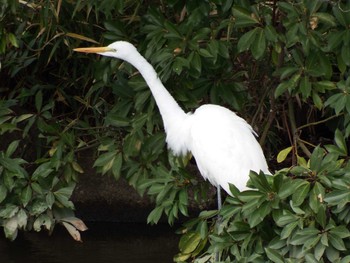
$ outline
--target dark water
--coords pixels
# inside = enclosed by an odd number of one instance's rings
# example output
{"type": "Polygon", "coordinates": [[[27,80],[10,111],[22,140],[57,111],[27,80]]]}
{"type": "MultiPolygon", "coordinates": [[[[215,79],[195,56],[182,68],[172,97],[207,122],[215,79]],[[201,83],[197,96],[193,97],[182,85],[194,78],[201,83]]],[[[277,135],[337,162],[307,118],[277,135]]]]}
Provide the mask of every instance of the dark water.
{"type": "Polygon", "coordinates": [[[9,242],[1,232],[0,237],[0,262],[3,263],[98,263],[120,262],[133,263],[162,263],[173,262],[172,258],[177,252],[178,236],[173,233],[176,231],[168,226],[162,225],[151,226],[139,224],[115,224],[107,223],[91,224],[87,224],[90,229],[82,234],[83,243],[74,241],[62,227],[58,226],[51,237],[44,233],[21,233],[14,242],[9,242]]]}

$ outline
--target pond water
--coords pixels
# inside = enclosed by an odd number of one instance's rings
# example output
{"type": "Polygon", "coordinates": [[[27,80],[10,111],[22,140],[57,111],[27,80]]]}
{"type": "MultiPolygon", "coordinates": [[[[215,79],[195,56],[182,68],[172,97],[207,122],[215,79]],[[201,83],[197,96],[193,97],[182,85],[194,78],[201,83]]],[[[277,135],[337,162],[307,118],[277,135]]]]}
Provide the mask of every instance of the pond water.
{"type": "Polygon", "coordinates": [[[5,239],[3,233],[0,234],[0,262],[3,263],[105,263],[113,262],[138,263],[169,263],[173,262],[173,257],[178,251],[177,247],[179,236],[174,234],[175,230],[166,225],[159,225],[153,226],[137,224],[88,223],[89,230],[82,234],[83,243],[74,241],[65,230],[61,226],[57,226],[51,237],[44,233],[21,233],[16,240],[12,242],[5,239]]]}

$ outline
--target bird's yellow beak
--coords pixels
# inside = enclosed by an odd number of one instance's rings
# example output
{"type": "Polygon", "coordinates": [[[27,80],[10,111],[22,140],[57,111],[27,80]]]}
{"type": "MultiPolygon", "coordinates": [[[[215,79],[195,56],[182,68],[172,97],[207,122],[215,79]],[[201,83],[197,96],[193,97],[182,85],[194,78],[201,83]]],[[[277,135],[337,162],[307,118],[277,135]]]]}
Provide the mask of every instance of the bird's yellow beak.
{"type": "Polygon", "coordinates": [[[77,52],[92,53],[100,53],[115,51],[113,48],[107,47],[85,47],[81,48],[78,48],[72,49],[77,52]]]}

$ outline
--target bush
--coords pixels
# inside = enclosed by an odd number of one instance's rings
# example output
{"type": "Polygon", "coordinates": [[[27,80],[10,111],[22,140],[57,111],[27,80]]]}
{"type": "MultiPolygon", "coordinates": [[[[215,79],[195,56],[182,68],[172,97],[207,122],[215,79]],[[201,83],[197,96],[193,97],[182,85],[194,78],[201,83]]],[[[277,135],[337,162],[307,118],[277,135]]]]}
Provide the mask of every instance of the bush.
{"type": "Polygon", "coordinates": [[[99,173],[125,178],[142,194],[146,194],[155,200],[155,208],[148,217],[148,222],[156,223],[164,213],[172,224],[181,214],[187,216],[190,197],[199,202],[207,197],[208,185],[190,172],[190,155],[178,159],[166,150],[161,119],[149,90],[142,78],[130,65],[121,61],[72,53],[72,48],[88,44],[104,45],[117,40],[126,40],[136,44],[138,49],[153,65],[168,89],[184,109],[189,111],[205,103],[221,104],[240,113],[260,135],[259,140],[269,158],[270,166],[280,170],[272,177],[251,175],[252,191],[234,194],[220,211],[221,223],[216,226],[216,211],[205,211],[185,225],[177,261],[194,260],[205,262],[212,258],[211,252],[220,252],[222,261],[245,261],[302,262],[344,262],[348,260],[343,248],[348,249],[347,192],[348,157],[346,140],[350,134],[349,67],[349,4],[331,1],[186,1],[178,0],[141,2],[137,1],[49,1],[23,2],[4,0],[1,8],[0,43],[1,71],[0,129],[2,150],[0,154],[0,222],[9,238],[14,239],[19,228],[25,230],[46,228],[52,230],[55,224],[61,222],[76,235],[77,219],[72,220],[74,206],[69,199],[82,169],[78,157],[80,152],[88,149],[96,158],[94,165],[99,173]],[[276,157],[279,164],[272,162],[276,157]]]}
{"type": "Polygon", "coordinates": [[[228,197],[225,204],[219,213],[215,211],[203,211],[198,217],[187,222],[181,230],[183,234],[179,244],[180,252],[174,259],[178,262],[182,262],[191,257],[197,258],[195,262],[213,262],[216,254],[220,254],[222,262],[348,262],[350,258],[348,255],[350,231],[348,226],[350,221],[349,199],[350,195],[348,187],[350,166],[345,160],[348,151],[344,152],[345,141],[341,134],[337,133],[339,138],[337,146],[327,144],[326,149],[317,146],[313,152],[309,161],[302,165],[278,171],[273,177],[262,174],[250,173],[250,183],[252,190],[240,192],[232,186],[233,197],[228,197]],[[218,214],[220,219],[216,220],[218,214]]]}

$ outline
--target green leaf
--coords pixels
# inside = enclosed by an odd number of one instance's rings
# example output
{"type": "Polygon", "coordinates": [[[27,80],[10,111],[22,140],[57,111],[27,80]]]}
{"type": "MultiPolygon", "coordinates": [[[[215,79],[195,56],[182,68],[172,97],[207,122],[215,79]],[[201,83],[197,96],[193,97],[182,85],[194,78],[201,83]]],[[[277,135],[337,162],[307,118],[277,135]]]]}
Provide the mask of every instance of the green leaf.
{"type": "Polygon", "coordinates": [[[233,196],[238,197],[238,196],[240,193],[240,192],[236,186],[232,184],[229,183],[229,187],[230,191],[231,192],[233,196]]]}
{"type": "Polygon", "coordinates": [[[37,112],[40,112],[42,107],[43,97],[42,91],[40,90],[36,93],[35,100],[35,105],[37,112]]]}
{"type": "MultiPolygon", "coordinates": [[[[313,254],[309,253],[308,252],[305,256],[305,262],[310,263],[319,263],[319,262],[315,257],[313,254]]],[[[305,250],[306,252],[307,248],[306,250],[305,246],[303,246],[303,250],[305,250]]]]}
{"type": "Polygon", "coordinates": [[[11,142],[8,147],[5,154],[6,157],[10,157],[15,151],[17,149],[20,142],[19,140],[15,140],[11,142]]]}
{"type": "Polygon", "coordinates": [[[339,129],[336,129],[335,134],[335,142],[338,147],[342,152],[344,156],[347,156],[347,147],[345,139],[342,133],[339,129]]]}
{"type": "MultiPolygon", "coordinates": [[[[70,201],[68,197],[64,195],[58,194],[55,192],[54,193],[56,201],[58,201],[60,206],[63,206],[70,209],[74,209],[74,205],[73,202],[70,201]]],[[[45,202],[45,206],[42,207],[43,211],[41,213],[46,210],[48,206],[47,205],[45,202]]]]}
{"type": "Polygon", "coordinates": [[[323,102],[321,98],[318,94],[319,93],[313,92],[312,91],[312,96],[313,102],[317,109],[320,110],[323,108],[323,102]]]}
{"type": "Polygon", "coordinates": [[[27,186],[22,190],[21,195],[21,200],[23,207],[26,207],[30,200],[31,200],[32,196],[32,189],[29,185],[27,186]]]}
{"type": "Polygon", "coordinates": [[[128,118],[120,116],[119,115],[118,113],[108,113],[105,120],[107,126],[111,125],[117,127],[126,127],[130,125],[130,120],[128,118]]]}
{"type": "Polygon", "coordinates": [[[304,245],[306,241],[307,241],[314,238],[316,236],[318,236],[320,231],[317,229],[313,227],[310,227],[299,230],[292,238],[291,237],[290,244],[295,245],[304,245]]]}
{"type": "Polygon", "coordinates": [[[196,71],[200,73],[202,69],[202,65],[200,55],[196,52],[192,52],[193,56],[192,54],[192,59],[190,59],[191,68],[192,66],[196,71]]]}
{"type": "Polygon", "coordinates": [[[148,194],[151,195],[159,194],[163,189],[164,188],[164,184],[157,183],[153,183],[148,190],[148,194]]]}
{"type": "Polygon", "coordinates": [[[280,163],[284,161],[293,148],[291,145],[290,147],[288,147],[280,151],[277,156],[277,162],[280,163]]]}
{"type": "Polygon", "coordinates": [[[213,56],[207,49],[201,48],[198,50],[198,54],[203,57],[208,58],[212,58],[213,56]]]}
{"type": "Polygon", "coordinates": [[[147,223],[153,223],[151,224],[155,223],[154,224],[158,223],[159,220],[163,212],[164,208],[160,206],[158,206],[154,208],[148,216],[147,219],[147,223]]]}
{"type": "Polygon", "coordinates": [[[298,17],[298,13],[297,13],[296,9],[292,3],[286,2],[279,2],[277,3],[279,8],[287,14],[289,15],[298,17]]]}
{"type": "Polygon", "coordinates": [[[3,224],[5,236],[12,241],[17,237],[18,230],[18,226],[17,217],[13,217],[6,220],[4,220],[3,224]]]}
{"type": "Polygon", "coordinates": [[[323,200],[325,196],[325,188],[318,182],[316,182],[312,189],[310,193],[310,197],[309,202],[310,208],[315,212],[313,213],[318,213],[319,208],[323,205],[323,200]]]}
{"type": "Polygon", "coordinates": [[[254,25],[258,23],[259,22],[257,18],[255,17],[253,13],[249,12],[248,10],[238,6],[235,6],[233,9],[233,15],[235,18],[235,26],[239,28],[240,27],[245,27],[254,25]]]}
{"type": "Polygon", "coordinates": [[[0,218],[3,218],[8,219],[14,217],[17,212],[18,212],[19,208],[18,206],[11,204],[6,204],[5,207],[1,207],[0,210],[0,218]]]}
{"type": "Polygon", "coordinates": [[[0,187],[0,204],[4,201],[7,195],[7,189],[5,185],[1,184],[0,187]]]}
{"type": "Polygon", "coordinates": [[[332,90],[336,88],[336,84],[332,81],[322,80],[324,81],[319,81],[314,83],[314,87],[318,90],[316,91],[323,93],[327,91],[328,90],[332,90]]]}
{"type": "Polygon", "coordinates": [[[278,34],[275,28],[271,25],[266,25],[264,29],[264,33],[266,40],[273,42],[277,42],[278,40],[278,34]]]}
{"type": "MultiPolygon", "coordinates": [[[[172,66],[173,71],[178,75],[180,75],[182,72],[183,68],[189,68],[190,63],[187,59],[180,57],[176,57],[174,60],[174,62],[172,66]]],[[[216,51],[215,53],[217,53],[216,51]]]]}
{"type": "Polygon", "coordinates": [[[270,203],[266,201],[261,205],[252,213],[250,214],[248,218],[248,222],[251,228],[255,227],[256,226],[263,221],[266,216],[272,211],[270,203]]]}
{"type": "Polygon", "coordinates": [[[188,194],[186,189],[183,189],[179,191],[179,201],[181,204],[188,205],[188,194]]]}
{"type": "Polygon", "coordinates": [[[265,193],[261,193],[257,191],[251,190],[247,190],[242,192],[238,196],[241,201],[246,202],[255,201],[266,195],[265,193]]]}
{"type": "Polygon", "coordinates": [[[338,226],[337,226],[331,229],[329,232],[336,236],[337,236],[342,239],[344,239],[350,237],[350,232],[346,226],[342,225],[338,226]]]}
{"type": "Polygon", "coordinates": [[[266,49],[266,41],[263,29],[259,28],[257,28],[257,33],[251,47],[252,54],[255,59],[260,59],[263,55],[266,49]]]}
{"type": "Polygon", "coordinates": [[[218,41],[219,48],[218,51],[220,56],[226,59],[229,59],[230,55],[229,53],[228,46],[227,47],[226,42],[220,41],[218,41]]]}
{"type": "Polygon", "coordinates": [[[96,160],[93,165],[93,167],[99,167],[104,166],[110,162],[110,161],[114,159],[116,155],[116,151],[110,151],[112,152],[107,152],[100,155],[96,160]]]}
{"type": "Polygon", "coordinates": [[[296,86],[296,83],[294,81],[290,80],[286,81],[285,81],[279,84],[276,88],[274,94],[275,98],[277,98],[281,96],[282,94],[288,90],[290,90],[296,86]]]}
{"type": "MultiPolygon", "coordinates": [[[[322,244],[322,242],[319,242],[316,246],[314,250],[314,255],[316,259],[317,260],[319,260],[316,262],[320,262],[320,260],[324,254],[325,253],[326,245],[322,244]]],[[[324,235],[322,235],[321,240],[323,236],[324,235]]]]}
{"type": "Polygon", "coordinates": [[[6,35],[8,39],[12,46],[16,47],[17,49],[19,46],[16,36],[12,33],[9,33],[6,35]]]}
{"type": "Polygon", "coordinates": [[[274,213],[274,219],[276,223],[279,227],[285,227],[285,226],[298,221],[298,216],[287,210],[283,210],[283,211],[278,213],[274,213]]]}
{"type": "Polygon", "coordinates": [[[121,153],[118,153],[115,158],[112,166],[112,173],[114,177],[116,180],[119,179],[121,172],[122,164],[123,160],[122,155],[121,153]]]}
{"type": "Polygon", "coordinates": [[[138,154],[140,150],[141,143],[136,134],[129,134],[125,137],[123,147],[123,153],[127,156],[134,156],[138,154]]]}
{"type": "Polygon", "coordinates": [[[20,209],[18,213],[17,214],[17,223],[19,228],[21,228],[25,229],[26,226],[28,221],[28,216],[25,210],[24,209],[20,209]]]}
{"type": "Polygon", "coordinates": [[[331,107],[335,108],[334,104],[338,101],[340,100],[340,99],[343,95],[342,93],[338,93],[336,94],[335,94],[331,96],[326,100],[325,105],[326,106],[330,105],[331,107]]]}
{"type": "Polygon", "coordinates": [[[192,253],[197,247],[200,243],[201,241],[201,237],[199,233],[195,232],[189,232],[182,236],[179,243],[179,248],[181,252],[181,253],[186,254],[192,253]]]}
{"type": "Polygon", "coordinates": [[[346,27],[348,26],[347,21],[345,17],[347,15],[344,11],[340,9],[338,5],[337,5],[332,8],[333,9],[333,13],[335,17],[342,26],[346,27]]]}
{"type": "Polygon", "coordinates": [[[201,212],[198,217],[202,219],[206,219],[211,218],[217,215],[218,213],[218,211],[216,210],[205,210],[201,212]]]}
{"type": "Polygon", "coordinates": [[[183,38],[182,34],[181,34],[176,26],[168,20],[166,21],[165,21],[164,25],[167,31],[165,35],[166,35],[167,38],[181,39],[180,40],[183,38]]]}
{"type": "Polygon", "coordinates": [[[289,77],[294,73],[300,70],[298,68],[293,66],[294,67],[283,67],[273,73],[274,76],[280,76],[280,80],[281,80],[285,79],[289,77]]]}
{"type": "Polygon", "coordinates": [[[303,245],[302,249],[305,251],[309,250],[313,248],[317,245],[321,238],[321,235],[311,236],[308,240],[307,239],[303,245]]]}
{"type": "Polygon", "coordinates": [[[269,242],[268,247],[274,249],[279,250],[284,247],[286,246],[286,242],[285,240],[281,240],[277,235],[274,239],[269,242]]]}
{"type": "Polygon", "coordinates": [[[163,186],[161,190],[158,194],[156,198],[156,204],[162,204],[165,208],[164,201],[168,201],[167,197],[171,195],[172,189],[173,188],[171,184],[166,184],[168,185],[163,186]]]}
{"type": "Polygon", "coordinates": [[[304,99],[308,98],[310,95],[311,94],[311,90],[312,86],[310,80],[309,82],[309,77],[305,76],[303,78],[302,76],[299,87],[300,91],[301,92],[304,99]]]}
{"type": "Polygon", "coordinates": [[[328,236],[328,238],[330,242],[331,245],[336,249],[340,251],[346,251],[346,248],[343,240],[338,235],[331,233],[328,236]]]}
{"type": "Polygon", "coordinates": [[[335,18],[331,14],[322,12],[316,12],[318,13],[314,13],[312,16],[316,17],[322,22],[332,27],[337,25],[335,18]]]}
{"type": "Polygon", "coordinates": [[[295,193],[296,189],[302,185],[303,183],[304,185],[304,181],[300,179],[296,179],[292,180],[288,178],[289,179],[285,179],[280,189],[279,190],[278,195],[281,199],[285,199],[289,196],[295,193]]]}
{"type": "MultiPolygon", "coordinates": [[[[288,48],[294,46],[295,44],[296,43],[300,41],[300,34],[299,30],[300,28],[300,24],[298,23],[294,23],[288,30],[285,35],[286,39],[287,40],[286,45],[288,48]]],[[[298,60],[298,57],[292,57],[296,60],[298,60]]],[[[298,61],[297,62],[299,65],[298,61]]],[[[296,55],[296,52],[295,53],[296,55]]]]}
{"type": "Polygon", "coordinates": [[[219,53],[219,45],[217,40],[211,40],[208,44],[208,49],[210,53],[211,53],[214,60],[214,63],[216,63],[217,57],[219,53]]]}
{"type": "Polygon", "coordinates": [[[46,196],[46,202],[49,208],[52,209],[52,207],[55,201],[55,197],[53,193],[50,191],[49,191],[46,196]]]}
{"type": "Polygon", "coordinates": [[[334,190],[330,193],[326,194],[326,195],[324,199],[328,204],[332,205],[336,205],[342,202],[350,202],[350,191],[346,190],[334,190]]]}
{"type": "Polygon", "coordinates": [[[305,170],[309,168],[309,164],[308,163],[305,159],[304,157],[298,155],[296,156],[297,158],[297,163],[298,167],[294,167],[292,168],[293,172],[296,172],[299,168],[302,172],[303,170],[304,174],[306,174],[309,172],[304,172],[305,170]],[[304,171],[303,169],[304,168],[304,171]]]}
{"type": "Polygon", "coordinates": [[[327,217],[326,210],[325,206],[320,206],[317,212],[316,217],[316,221],[324,228],[326,225],[327,217]]]}
{"type": "Polygon", "coordinates": [[[326,255],[329,261],[332,262],[336,262],[339,258],[339,253],[340,255],[339,251],[332,246],[330,246],[326,248],[326,255]]]}
{"type": "Polygon", "coordinates": [[[43,189],[42,188],[38,183],[34,182],[33,183],[32,181],[31,186],[35,193],[36,192],[37,194],[41,194],[43,193],[43,189]]]}
{"type": "MultiPolygon", "coordinates": [[[[292,222],[286,225],[283,229],[280,235],[281,240],[289,238],[291,235],[294,229],[298,226],[299,222],[297,221],[293,221],[295,222],[292,222]]],[[[294,220],[296,219],[294,218],[293,218],[294,220]]]]}
{"type": "MultiPolygon", "coordinates": [[[[185,261],[191,257],[191,254],[185,254],[179,253],[175,255],[173,259],[175,263],[176,262],[187,262],[185,261]]],[[[208,255],[208,259],[211,258],[211,255],[208,255]]]]}
{"type": "Polygon", "coordinates": [[[304,181],[295,191],[295,192],[292,196],[293,205],[295,206],[299,206],[302,204],[309,193],[310,187],[310,183],[306,181],[304,181]]]}
{"type": "Polygon", "coordinates": [[[328,42],[327,49],[329,51],[333,51],[337,49],[342,43],[342,40],[345,33],[343,32],[345,31],[337,31],[333,32],[330,32],[327,37],[328,38],[328,42]]]}
{"type": "Polygon", "coordinates": [[[188,210],[187,205],[180,203],[179,204],[179,209],[182,214],[188,217],[189,215],[188,214],[188,210]]]}
{"type": "Polygon", "coordinates": [[[347,256],[341,259],[339,263],[346,263],[350,262],[350,255],[348,256],[347,256]]]}
{"type": "Polygon", "coordinates": [[[238,53],[239,52],[247,51],[251,46],[255,39],[259,29],[255,28],[254,29],[249,31],[242,36],[240,38],[237,44],[238,53]]]}
{"type": "Polygon", "coordinates": [[[74,160],[71,164],[74,171],[75,171],[81,174],[85,172],[84,171],[82,167],[75,161],[74,160]]]}
{"type": "Polygon", "coordinates": [[[150,98],[151,94],[152,93],[148,90],[146,90],[142,92],[138,92],[135,97],[135,109],[138,111],[142,111],[143,107],[144,108],[146,101],[150,98]]]}
{"type": "Polygon", "coordinates": [[[38,166],[35,170],[32,175],[32,180],[38,180],[40,178],[45,178],[50,174],[53,172],[52,165],[52,163],[50,162],[46,162],[38,166]]]}
{"type": "Polygon", "coordinates": [[[322,159],[324,155],[324,150],[319,146],[317,146],[312,153],[311,157],[310,158],[310,169],[314,171],[318,171],[320,169],[322,161],[322,159]]]}
{"type": "Polygon", "coordinates": [[[5,157],[1,158],[0,156],[0,167],[2,164],[3,168],[4,168],[9,171],[14,173],[18,178],[25,178],[27,177],[27,173],[26,172],[21,166],[23,164],[27,162],[22,159],[16,158],[14,159],[5,157]]]}
{"type": "Polygon", "coordinates": [[[275,250],[270,248],[265,248],[265,251],[267,256],[272,262],[279,263],[283,263],[285,262],[282,256],[278,251],[279,250],[275,250]]]}
{"type": "Polygon", "coordinates": [[[257,174],[256,172],[252,171],[251,171],[249,175],[251,181],[254,186],[258,189],[263,192],[267,192],[271,191],[271,188],[268,182],[264,173],[261,173],[257,174]]]}
{"type": "MultiPolygon", "coordinates": [[[[72,202],[70,201],[69,200],[71,196],[76,184],[75,183],[71,183],[69,186],[62,188],[58,189],[57,191],[53,192],[55,199],[59,202],[65,207],[72,209],[74,209],[74,206],[72,202]]],[[[42,206],[44,207],[48,207],[46,200],[44,201],[42,206]]]]}
{"type": "Polygon", "coordinates": [[[208,233],[208,226],[206,221],[201,221],[198,226],[197,229],[199,229],[199,231],[201,239],[205,239],[207,237],[208,233]]]}

